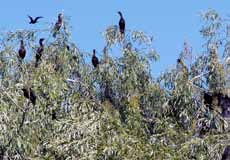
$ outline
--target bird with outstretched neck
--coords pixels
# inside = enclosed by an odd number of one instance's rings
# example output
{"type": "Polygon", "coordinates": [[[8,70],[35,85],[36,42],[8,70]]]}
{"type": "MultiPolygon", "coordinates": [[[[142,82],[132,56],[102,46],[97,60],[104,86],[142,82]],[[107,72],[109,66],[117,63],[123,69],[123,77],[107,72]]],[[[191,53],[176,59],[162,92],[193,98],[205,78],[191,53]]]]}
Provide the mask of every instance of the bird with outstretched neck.
{"type": "Polygon", "coordinates": [[[92,63],[95,69],[99,64],[99,61],[97,57],[96,56],[96,50],[95,49],[93,50],[92,63]]]}
{"type": "Polygon", "coordinates": [[[119,10],[118,13],[120,15],[119,26],[120,33],[123,34],[125,33],[125,21],[121,12],[119,10]]]}
{"type": "Polygon", "coordinates": [[[36,58],[35,67],[38,67],[38,64],[41,59],[42,54],[44,50],[44,45],[43,44],[44,38],[41,38],[39,41],[39,45],[40,45],[38,49],[37,48],[37,52],[35,58],[36,58]]]}
{"type": "Polygon", "coordinates": [[[22,89],[23,93],[25,98],[29,99],[32,103],[34,105],[36,105],[36,97],[35,92],[30,88],[25,88],[27,87],[23,88],[22,89]]]}
{"type": "Polygon", "coordinates": [[[21,40],[20,43],[20,47],[18,51],[18,54],[20,58],[20,60],[23,60],[24,59],[26,55],[26,51],[23,40],[21,40]]]}
{"type": "Polygon", "coordinates": [[[28,16],[30,20],[29,24],[35,24],[39,21],[37,20],[43,18],[42,16],[37,16],[39,17],[34,18],[28,15],[28,16]]]}
{"type": "Polygon", "coordinates": [[[58,15],[58,19],[56,23],[55,23],[53,37],[55,38],[57,33],[60,29],[62,25],[63,21],[63,16],[60,12],[58,15]]]}

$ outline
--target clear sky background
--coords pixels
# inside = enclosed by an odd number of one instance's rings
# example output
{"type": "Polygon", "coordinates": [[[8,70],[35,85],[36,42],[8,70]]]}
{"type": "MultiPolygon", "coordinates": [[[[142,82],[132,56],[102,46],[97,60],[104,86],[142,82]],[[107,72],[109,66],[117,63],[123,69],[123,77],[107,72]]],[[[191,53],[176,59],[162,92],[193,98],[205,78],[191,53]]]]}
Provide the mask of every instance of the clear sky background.
{"type": "Polygon", "coordinates": [[[8,30],[25,28],[29,28],[27,15],[36,16],[44,16],[45,18],[41,20],[40,26],[48,23],[55,22],[58,13],[64,11],[65,16],[71,17],[70,25],[72,26],[72,39],[82,51],[90,52],[94,48],[96,48],[98,52],[101,52],[105,43],[101,33],[110,25],[114,25],[118,23],[119,17],[117,11],[122,11],[126,21],[127,29],[132,29],[141,30],[153,36],[154,38],[154,46],[160,56],[160,61],[153,65],[153,73],[157,75],[168,67],[174,64],[183,46],[183,42],[186,41],[192,46],[195,54],[200,54],[202,50],[201,46],[203,42],[199,32],[201,25],[201,20],[199,16],[199,13],[210,8],[216,10],[222,15],[230,14],[230,0],[224,0],[220,1],[214,0],[161,0],[157,1],[151,0],[143,0],[141,1],[135,0],[55,0],[2,0],[0,8],[0,29],[8,30]]]}

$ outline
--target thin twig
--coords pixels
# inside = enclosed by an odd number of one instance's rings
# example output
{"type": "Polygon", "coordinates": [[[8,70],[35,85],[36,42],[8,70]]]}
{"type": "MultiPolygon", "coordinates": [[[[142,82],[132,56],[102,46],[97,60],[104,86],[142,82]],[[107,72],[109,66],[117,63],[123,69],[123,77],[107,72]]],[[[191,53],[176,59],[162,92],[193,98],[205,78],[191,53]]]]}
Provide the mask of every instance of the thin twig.
{"type": "Polygon", "coordinates": [[[205,72],[207,73],[203,73],[197,76],[194,77],[189,81],[192,82],[197,79],[209,73],[210,72],[205,72]]]}
{"type": "Polygon", "coordinates": [[[22,111],[24,112],[24,109],[21,108],[23,107],[21,107],[13,100],[9,94],[5,92],[1,87],[0,90],[0,91],[10,99],[14,104],[16,106],[22,111]]]}
{"type": "Polygon", "coordinates": [[[77,79],[73,80],[74,79],[66,79],[67,82],[78,83],[79,83],[88,89],[89,89],[89,85],[85,84],[81,81],[77,79]]]}

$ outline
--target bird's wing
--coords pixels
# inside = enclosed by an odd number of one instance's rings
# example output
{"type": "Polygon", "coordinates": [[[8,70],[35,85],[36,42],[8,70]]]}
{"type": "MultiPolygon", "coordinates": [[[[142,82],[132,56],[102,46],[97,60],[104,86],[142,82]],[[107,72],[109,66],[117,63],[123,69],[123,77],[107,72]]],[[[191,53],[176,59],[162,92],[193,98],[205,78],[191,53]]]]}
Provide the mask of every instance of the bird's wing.
{"type": "Polygon", "coordinates": [[[28,15],[29,18],[32,22],[33,20],[33,18],[32,17],[28,15]]]}
{"type": "Polygon", "coordinates": [[[125,20],[123,18],[118,22],[121,24],[125,26],[125,20]]]}
{"type": "Polygon", "coordinates": [[[41,18],[44,18],[41,16],[37,17],[36,16],[35,21],[36,21],[41,18]]]}
{"type": "Polygon", "coordinates": [[[120,19],[119,24],[120,27],[123,27],[125,23],[124,22],[122,19],[120,19]]]}

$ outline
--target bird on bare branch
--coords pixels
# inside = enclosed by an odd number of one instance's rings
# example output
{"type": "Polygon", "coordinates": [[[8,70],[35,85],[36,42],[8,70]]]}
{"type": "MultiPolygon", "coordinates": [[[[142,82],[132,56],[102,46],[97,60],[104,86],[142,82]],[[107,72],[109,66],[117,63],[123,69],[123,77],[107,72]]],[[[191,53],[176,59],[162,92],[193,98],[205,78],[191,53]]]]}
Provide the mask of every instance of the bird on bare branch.
{"type": "Polygon", "coordinates": [[[124,34],[125,30],[125,19],[124,19],[122,14],[119,10],[118,14],[120,15],[119,25],[119,29],[121,34],[124,34]]]}

